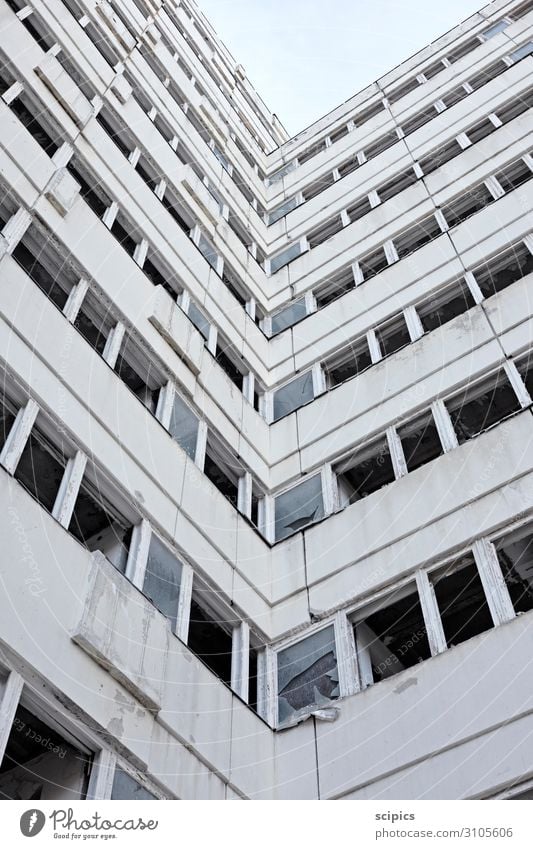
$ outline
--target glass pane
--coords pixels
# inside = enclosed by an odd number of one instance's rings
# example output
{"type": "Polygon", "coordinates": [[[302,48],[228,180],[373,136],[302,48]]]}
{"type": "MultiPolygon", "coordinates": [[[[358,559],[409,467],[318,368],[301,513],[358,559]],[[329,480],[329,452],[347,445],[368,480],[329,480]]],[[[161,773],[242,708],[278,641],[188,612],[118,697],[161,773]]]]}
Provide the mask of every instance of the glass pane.
{"type": "Polygon", "coordinates": [[[178,608],[181,571],[181,561],[152,533],[143,587],[143,592],[170,621],[174,625],[178,608]]]}
{"type": "Polygon", "coordinates": [[[111,794],[111,799],[116,800],[153,800],[157,798],[142,786],[125,772],[118,767],[115,770],[111,794]]]}
{"type": "Polygon", "coordinates": [[[169,425],[169,431],[171,435],[178,443],[193,461],[195,456],[199,423],[197,418],[187,406],[180,397],[176,395],[175,397],[169,425]]]}
{"type": "Polygon", "coordinates": [[[279,540],[322,518],[324,514],[322,492],[321,475],[316,475],[293,489],[275,498],[275,540],[279,540]]]}
{"type": "Polygon", "coordinates": [[[189,306],[188,313],[189,318],[207,342],[209,335],[209,330],[210,326],[208,321],[198,308],[191,302],[189,306]]]}
{"type": "Polygon", "coordinates": [[[306,374],[301,376],[287,385],[281,388],[274,393],[274,421],[275,421],[292,412],[313,399],[314,395],[313,390],[312,372],[306,374]]]}
{"type": "Polygon", "coordinates": [[[305,317],[307,313],[305,301],[301,300],[290,305],[272,316],[271,322],[272,330],[272,336],[291,326],[305,317]]]}
{"type": "Polygon", "coordinates": [[[312,706],[318,707],[326,705],[339,696],[339,685],[334,630],[333,625],[278,653],[278,703],[279,721],[282,722],[307,710],[312,706]]]}
{"type": "Polygon", "coordinates": [[[497,554],[507,587],[509,591],[514,608],[517,613],[526,612],[533,609],[533,535],[531,532],[517,539],[515,534],[513,538],[506,537],[497,544],[497,554]]]}
{"type": "Polygon", "coordinates": [[[298,257],[302,253],[300,243],[298,242],[289,247],[279,254],[270,260],[270,272],[274,273],[282,267],[298,257]]]}

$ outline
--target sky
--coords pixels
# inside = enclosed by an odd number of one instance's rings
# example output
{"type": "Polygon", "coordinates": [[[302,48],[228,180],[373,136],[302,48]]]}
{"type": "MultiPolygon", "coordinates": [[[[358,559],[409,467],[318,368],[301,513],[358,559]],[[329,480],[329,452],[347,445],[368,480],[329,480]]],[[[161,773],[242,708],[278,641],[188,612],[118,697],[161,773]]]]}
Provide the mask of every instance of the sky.
{"type": "Polygon", "coordinates": [[[197,0],[198,4],[238,63],[243,65],[249,79],[270,110],[278,116],[290,135],[294,135],[482,7],[484,0],[449,0],[439,3],[427,0],[300,0],[197,0]]]}

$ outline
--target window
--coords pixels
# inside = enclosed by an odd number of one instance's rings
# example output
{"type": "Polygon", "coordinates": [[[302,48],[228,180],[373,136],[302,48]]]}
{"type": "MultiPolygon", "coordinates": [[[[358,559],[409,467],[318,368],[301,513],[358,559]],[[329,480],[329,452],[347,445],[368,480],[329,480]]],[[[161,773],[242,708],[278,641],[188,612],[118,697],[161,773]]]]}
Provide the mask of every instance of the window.
{"type": "Polygon", "coordinates": [[[509,25],[509,22],[505,20],[501,20],[487,28],[486,30],[483,30],[481,34],[485,40],[487,40],[495,36],[506,29],[509,25]]]}
{"type": "Polygon", "coordinates": [[[215,607],[209,602],[208,591],[194,593],[191,604],[188,637],[187,644],[193,653],[202,660],[207,667],[229,687],[231,682],[232,634],[233,628],[232,623],[227,622],[216,612],[215,607]]]}
{"type": "Polygon", "coordinates": [[[132,523],[117,512],[117,508],[104,496],[96,474],[94,470],[90,479],[86,473],[82,482],[75,504],[68,530],[83,545],[91,552],[100,551],[120,573],[125,574],[132,532],[132,523]]]}
{"type": "Polygon", "coordinates": [[[388,262],[383,248],[381,247],[370,254],[366,255],[359,260],[359,266],[365,280],[369,279],[388,267],[388,262]]]}
{"type": "Polygon", "coordinates": [[[273,274],[286,265],[301,255],[302,251],[300,242],[297,242],[286,248],[286,249],[270,259],[270,273],[273,274]]]}
{"type": "Polygon", "coordinates": [[[322,630],[279,652],[277,656],[278,700],[278,719],[280,724],[328,704],[339,696],[339,681],[334,630],[333,625],[322,630]]]}
{"type": "Polygon", "coordinates": [[[17,117],[40,146],[45,151],[49,157],[53,156],[59,148],[62,141],[60,135],[53,130],[49,125],[45,117],[46,111],[34,99],[30,99],[25,91],[12,100],[9,105],[11,110],[17,117]]]}
{"type": "Polygon", "coordinates": [[[80,800],[85,798],[93,755],[85,746],[44,711],[31,710],[19,703],[11,728],[4,756],[0,766],[0,799],[26,800],[80,800]]]}
{"type": "Polygon", "coordinates": [[[162,204],[173,218],[183,232],[184,232],[189,236],[194,223],[191,215],[179,201],[171,190],[167,188],[162,199],[162,204]]]}
{"type": "Polygon", "coordinates": [[[435,107],[433,106],[430,108],[418,113],[410,119],[402,124],[402,129],[405,136],[406,136],[420,128],[434,118],[437,114],[435,107]]]}
{"type": "Polygon", "coordinates": [[[317,309],[321,309],[355,287],[354,278],[351,266],[348,266],[330,278],[327,282],[323,283],[315,293],[317,309]]]}
{"type": "Polygon", "coordinates": [[[169,432],[188,455],[194,461],[196,451],[199,420],[180,397],[181,396],[175,395],[173,405],[169,426],[169,432]]]}
{"type": "Polygon", "coordinates": [[[401,259],[425,245],[442,234],[442,231],[435,217],[431,215],[405,232],[394,238],[394,243],[399,259],[401,259]]]}
{"type": "Polygon", "coordinates": [[[518,187],[529,180],[533,177],[533,173],[526,163],[523,159],[519,160],[509,165],[494,175],[505,192],[509,192],[518,187]]]}
{"type": "Polygon", "coordinates": [[[471,556],[458,563],[455,563],[443,570],[432,574],[431,578],[440,614],[445,637],[449,648],[492,628],[493,623],[477,568],[471,556]]]}
{"type": "Polygon", "coordinates": [[[407,171],[398,175],[394,178],[386,183],[381,185],[378,189],[378,193],[381,201],[384,202],[398,194],[408,187],[417,182],[417,177],[413,169],[411,168],[407,171]]]}
{"type": "Polygon", "coordinates": [[[498,60],[498,61],[480,71],[480,72],[468,80],[469,85],[475,90],[479,89],[491,80],[495,78],[507,70],[508,65],[502,60],[498,60]]]}
{"type": "Polygon", "coordinates": [[[336,468],[340,500],[343,507],[368,496],[395,480],[395,476],[387,440],[383,439],[374,443],[367,448],[354,453],[336,468]]]}
{"type": "Polygon", "coordinates": [[[111,204],[111,199],[103,190],[98,182],[78,160],[75,159],[70,161],[67,165],[68,170],[80,186],[80,195],[98,217],[102,218],[104,214],[111,204]]]}
{"type": "Polygon", "coordinates": [[[208,320],[195,304],[191,301],[188,308],[187,313],[192,323],[204,338],[207,343],[209,338],[210,328],[210,324],[208,320]]]}
{"type": "Polygon", "coordinates": [[[441,98],[442,101],[446,107],[446,108],[450,108],[467,96],[469,92],[468,93],[462,85],[457,88],[452,90],[452,91],[441,98]]]}
{"type": "Polygon", "coordinates": [[[438,60],[437,62],[423,70],[423,73],[427,80],[431,79],[439,73],[443,71],[446,66],[443,64],[442,60],[438,60]]]}
{"type": "Polygon", "coordinates": [[[517,367],[526,386],[526,388],[531,398],[533,398],[533,359],[529,352],[525,357],[517,363],[517,367]]]}
{"type": "MultiPolygon", "coordinates": [[[[327,172],[303,190],[304,200],[306,201],[310,200],[316,196],[334,183],[334,180],[332,172],[327,172]]],[[[339,166],[339,172],[341,172],[341,168],[339,166]]],[[[345,176],[343,172],[340,176],[345,176]]]]}
{"type": "Polygon", "coordinates": [[[116,363],[115,370],[121,379],[150,412],[155,413],[161,382],[160,376],[141,350],[137,348],[130,339],[126,338],[116,363]]]}
{"type": "Polygon", "coordinates": [[[419,161],[421,167],[424,175],[428,175],[461,153],[463,149],[455,139],[450,142],[435,150],[430,154],[419,161]]]}
{"type": "Polygon", "coordinates": [[[368,107],[355,115],[354,120],[356,127],[360,127],[365,123],[370,120],[384,110],[383,102],[379,101],[374,104],[368,107]]]}
{"type": "Polygon", "coordinates": [[[42,231],[32,223],[13,251],[12,256],[33,281],[56,306],[62,310],[67,302],[68,296],[79,279],[69,262],[67,257],[62,256],[51,236],[42,231]]]}
{"type": "Polygon", "coordinates": [[[48,512],[52,512],[63,477],[68,457],[66,450],[62,444],[58,446],[52,443],[42,431],[34,427],[27,441],[15,471],[14,476],[48,512]]]}
{"type": "Polygon", "coordinates": [[[110,231],[117,240],[123,249],[133,258],[137,247],[141,240],[141,235],[131,223],[127,220],[123,214],[119,212],[115,218],[111,227],[110,231]]]}
{"type": "Polygon", "coordinates": [[[182,565],[180,560],[152,532],[143,585],[143,593],[151,600],[154,605],[171,622],[171,627],[175,628],[179,599],[182,565]]]}
{"type": "MultiPolygon", "coordinates": [[[[338,171],[341,178],[343,178],[356,170],[360,165],[359,159],[356,154],[355,154],[338,166],[338,171]]],[[[308,199],[307,196],[306,194],[306,199],[308,199]]]]}
{"type": "Polygon", "coordinates": [[[429,332],[444,324],[475,306],[475,301],[470,290],[465,282],[461,280],[453,284],[442,292],[437,292],[424,304],[417,307],[417,312],[421,321],[424,331],[429,332]]]}
{"type": "Polygon", "coordinates": [[[533,4],[532,0],[527,0],[519,6],[511,10],[508,16],[513,20],[517,20],[524,16],[533,10],[533,4]]]}
{"type": "Polygon", "coordinates": [[[244,470],[215,439],[212,434],[209,434],[204,465],[204,473],[218,490],[230,503],[235,508],[237,508],[238,502],[238,481],[244,470]]]}
{"type": "Polygon", "coordinates": [[[399,589],[385,600],[381,600],[373,606],[374,610],[356,615],[354,630],[361,680],[363,687],[382,681],[408,668],[414,667],[431,656],[425,623],[418,595],[414,585],[399,589]]]}
{"type": "Polygon", "coordinates": [[[496,549],[498,558],[507,587],[516,613],[523,613],[533,609],[533,535],[530,531],[520,530],[505,536],[496,543],[496,549]]]}
{"type": "Polygon", "coordinates": [[[453,64],[454,63],[465,56],[473,50],[480,46],[481,41],[477,37],[465,42],[457,47],[454,51],[448,54],[446,58],[453,64]]]}
{"type": "Polygon", "coordinates": [[[290,535],[323,518],[324,511],[321,476],[318,474],[304,481],[292,489],[280,495],[275,498],[275,542],[279,541],[290,535]]]}
{"type": "Polygon", "coordinates": [[[225,373],[239,390],[242,391],[243,385],[243,373],[241,370],[242,366],[237,356],[233,351],[230,345],[224,341],[220,334],[217,335],[217,345],[215,359],[225,373]]]}
{"type": "Polygon", "coordinates": [[[295,196],[286,201],[271,212],[268,216],[268,225],[270,225],[281,219],[283,217],[297,206],[297,200],[295,196]]]}
{"type": "Polygon", "coordinates": [[[525,112],[533,106],[533,91],[529,89],[506,105],[501,107],[497,108],[497,114],[502,123],[503,124],[507,123],[525,112]]]}
{"type": "Polygon", "coordinates": [[[533,256],[523,243],[520,243],[509,250],[485,263],[481,266],[474,270],[474,276],[484,296],[488,297],[506,288],[516,281],[533,272],[533,256]]]}
{"type": "Polygon", "coordinates": [[[396,131],[391,131],[383,136],[368,147],[365,150],[366,159],[369,160],[387,149],[398,141],[398,136],[396,131]]]}
{"type": "Polygon", "coordinates": [[[485,184],[483,183],[468,191],[462,196],[454,200],[442,208],[442,211],[449,226],[452,227],[460,223],[492,203],[495,199],[485,184]]]}
{"type": "Polygon", "coordinates": [[[330,142],[333,144],[345,137],[349,133],[347,125],[341,125],[338,129],[329,133],[330,142]]]}
{"type": "Polygon", "coordinates": [[[398,435],[401,441],[408,472],[411,472],[441,455],[443,450],[439,435],[431,413],[427,413],[410,423],[398,429],[398,435]]]}
{"type": "Polygon", "coordinates": [[[461,394],[450,400],[447,405],[458,440],[460,444],[481,433],[521,409],[515,393],[503,369],[485,381],[466,387],[461,394]]]}
{"type": "Polygon", "coordinates": [[[141,155],[135,167],[135,169],[139,175],[149,188],[153,191],[157,188],[160,178],[151,164],[146,157],[141,155]]]}
{"type": "Polygon", "coordinates": [[[275,391],[273,397],[273,410],[274,422],[296,410],[314,398],[312,371],[300,376],[286,385],[275,391]]]}
{"type": "Polygon", "coordinates": [[[326,223],[322,224],[310,233],[309,233],[307,237],[309,248],[312,249],[318,246],[332,237],[343,228],[343,224],[340,214],[326,223]]]}
{"type": "Polygon", "coordinates": [[[307,314],[306,304],[304,299],[291,303],[271,316],[271,320],[272,336],[273,336],[292,326],[297,322],[304,318],[307,314]]]}
{"type": "Polygon", "coordinates": [[[124,127],[120,127],[117,121],[108,110],[103,109],[98,112],[96,119],[100,125],[127,159],[135,148],[135,144],[124,127]]]}
{"type": "Polygon", "coordinates": [[[207,238],[201,233],[198,244],[199,251],[204,257],[212,268],[216,271],[219,257],[217,251],[207,238]]]}
{"type": "Polygon", "coordinates": [[[157,797],[150,792],[121,768],[116,767],[114,774],[110,798],[113,800],[155,800],[157,797]]]}
{"type": "Polygon", "coordinates": [[[414,77],[385,96],[391,105],[395,103],[406,95],[418,88],[420,84],[419,84],[418,80],[414,77]]]}
{"type": "Polygon", "coordinates": [[[366,338],[354,343],[347,349],[331,361],[325,364],[325,368],[329,387],[334,387],[362,372],[373,364],[370,355],[366,338]]]}
{"type": "Polygon", "coordinates": [[[411,341],[403,313],[376,330],[376,335],[380,346],[381,352],[384,357],[393,353],[411,342],[411,341]]]}
{"type": "Polygon", "coordinates": [[[492,133],[496,128],[494,124],[488,118],[479,122],[465,132],[473,145],[492,133]]]}
{"type": "Polygon", "coordinates": [[[372,208],[370,203],[368,197],[364,197],[354,204],[349,207],[346,211],[351,223],[360,219],[370,212],[372,208]]]}
{"type": "Polygon", "coordinates": [[[103,354],[108,338],[115,323],[113,317],[104,311],[104,307],[102,307],[90,292],[85,297],[74,322],[74,326],[91,346],[101,355],[103,354]]]}
{"type": "Polygon", "coordinates": [[[526,57],[533,54],[533,40],[523,45],[515,51],[510,54],[510,58],[515,62],[517,62],[526,57]]]}

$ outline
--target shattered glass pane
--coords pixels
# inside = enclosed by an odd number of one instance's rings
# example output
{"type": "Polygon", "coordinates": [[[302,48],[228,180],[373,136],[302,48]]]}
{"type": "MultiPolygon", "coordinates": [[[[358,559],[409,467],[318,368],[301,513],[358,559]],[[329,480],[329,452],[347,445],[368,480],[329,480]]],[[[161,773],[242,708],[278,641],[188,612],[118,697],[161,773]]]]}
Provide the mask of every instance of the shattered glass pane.
{"type": "Polygon", "coordinates": [[[305,481],[293,489],[278,496],[275,500],[275,537],[277,541],[324,517],[321,476],[317,475],[305,481]]]}
{"type": "Polygon", "coordinates": [[[339,697],[339,683],[334,632],[334,626],[330,626],[283,650],[278,655],[278,705],[279,721],[283,722],[290,718],[307,713],[311,707],[322,707],[329,704],[331,700],[339,697]]]}

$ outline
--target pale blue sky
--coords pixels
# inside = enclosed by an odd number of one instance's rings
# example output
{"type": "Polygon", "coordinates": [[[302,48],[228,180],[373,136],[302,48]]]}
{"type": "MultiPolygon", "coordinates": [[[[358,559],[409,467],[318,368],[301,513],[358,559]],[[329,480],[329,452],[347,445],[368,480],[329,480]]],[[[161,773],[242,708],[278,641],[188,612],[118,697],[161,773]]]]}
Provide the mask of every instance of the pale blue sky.
{"type": "Polygon", "coordinates": [[[431,0],[320,0],[197,0],[198,4],[237,61],[245,67],[248,77],[271,111],[275,112],[290,133],[295,134],[482,7],[484,0],[446,0],[438,3],[431,0]]]}

